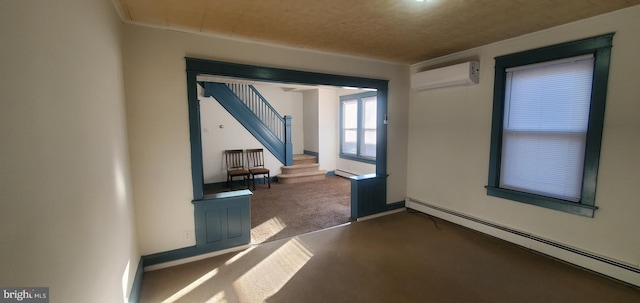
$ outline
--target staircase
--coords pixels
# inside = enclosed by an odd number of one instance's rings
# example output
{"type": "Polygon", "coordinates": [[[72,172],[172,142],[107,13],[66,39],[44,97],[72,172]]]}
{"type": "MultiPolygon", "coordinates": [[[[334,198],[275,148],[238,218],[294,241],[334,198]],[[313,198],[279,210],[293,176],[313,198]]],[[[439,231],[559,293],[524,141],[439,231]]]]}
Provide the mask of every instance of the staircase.
{"type": "Polygon", "coordinates": [[[282,173],[277,176],[279,183],[296,183],[323,180],[326,175],[326,170],[320,170],[316,156],[303,154],[293,155],[292,151],[291,116],[281,116],[257,90],[251,85],[235,83],[201,82],[205,97],[213,97],[239,122],[267,149],[281,162],[285,165],[281,167],[282,173]]]}
{"type": "Polygon", "coordinates": [[[292,165],[291,116],[281,116],[256,89],[252,85],[232,83],[202,82],[205,97],[213,97],[239,122],[269,151],[282,163],[286,165],[292,165]]]}
{"type": "Polygon", "coordinates": [[[326,170],[320,170],[317,162],[317,158],[314,156],[303,154],[293,155],[293,165],[281,167],[282,173],[277,176],[279,183],[289,184],[290,183],[299,183],[304,182],[324,180],[326,175],[326,170]]]}

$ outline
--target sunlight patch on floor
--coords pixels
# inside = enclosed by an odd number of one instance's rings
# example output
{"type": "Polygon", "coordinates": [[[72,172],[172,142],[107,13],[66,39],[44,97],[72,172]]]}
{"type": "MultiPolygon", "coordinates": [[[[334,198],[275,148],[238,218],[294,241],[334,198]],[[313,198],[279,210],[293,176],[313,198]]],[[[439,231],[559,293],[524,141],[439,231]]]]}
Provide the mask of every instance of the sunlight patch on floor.
{"type": "Polygon", "coordinates": [[[163,303],[171,303],[175,302],[195,289],[212,278],[218,273],[218,269],[216,268],[202,276],[179,291],[173,295],[162,302],[163,303]]]}
{"type": "Polygon", "coordinates": [[[210,303],[225,303],[229,302],[225,299],[225,292],[223,291],[221,291],[219,292],[208,300],[205,302],[210,303]]]}
{"type": "Polygon", "coordinates": [[[292,238],[279,248],[236,280],[233,285],[241,301],[250,302],[262,302],[279,291],[311,258],[313,254],[307,247],[296,238],[292,238]]]}
{"type": "Polygon", "coordinates": [[[278,233],[288,226],[278,217],[274,217],[251,229],[251,237],[253,243],[261,243],[278,233]]]}
{"type": "Polygon", "coordinates": [[[255,249],[255,246],[253,246],[238,253],[231,258],[225,262],[225,265],[229,265],[239,260],[244,256],[255,249]]]}

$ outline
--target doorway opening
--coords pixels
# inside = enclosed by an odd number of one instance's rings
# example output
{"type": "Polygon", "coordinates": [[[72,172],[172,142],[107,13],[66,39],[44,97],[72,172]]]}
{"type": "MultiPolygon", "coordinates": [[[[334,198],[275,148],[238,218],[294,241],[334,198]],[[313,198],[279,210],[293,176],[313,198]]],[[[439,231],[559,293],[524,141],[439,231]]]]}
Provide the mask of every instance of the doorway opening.
{"type": "MultiPolygon", "coordinates": [[[[207,190],[207,185],[212,180],[207,180],[206,167],[206,161],[203,155],[207,144],[205,138],[207,132],[211,132],[214,127],[223,128],[227,126],[222,124],[206,127],[206,117],[202,117],[203,109],[203,104],[198,92],[198,82],[204,77],[221,77],[237,79],[241,81],[249,81],[266,85],[286,86],[289,91],[318,90],[352,88],[360,88],[377,91],[376,120],[377,131],[374,135],[376,139],[374,167],[375,175],[384,175],[386,171],[386,126],[384,122],[386,114],[387,81],[381,80],[279,69],[187,58],[187,76],[192,158],[192,171],[194,200],[202,199],[207,190]]],[[[285,227],[282,221],[276,216],[267,216],[262,219],[256,220],[255,226],[270,226],[276,230],[281,228],[280,235],[285,227]]],[[[257,203],[261,192],[266,194],[271,192],[259,186],[254,195],[257,203]]],[[[350,184],[344,185],[346,180],[340,180],[340,177],[329,176],[337,181],[342,181],[343,188],[350,188],[350,184]]],[[[262,239],[272,239],[275,237],[266,235],[262,239]]],[[[350,200],[348,209],[353,207],[354,202],[350,200]]],[[[322,157],[322,153],[318,151],[316,156],[322,157]]],[[[299,189],[305,189],[305,186],[295,186],[299,189]]],[[[336,169],[331,173],[340,174],[336,169]]],[[[307,151],[314,152],[313,150],[303,150],[303,154],[307,151]]],[[[289,222],[289,227],[296,223],[289,222]]],[[[351,210],[351,217],[353,217],[353,210],[351,210]]],[[[335,102],[340,102],[338,97],[335,102]]],[[[275,190],[270,194],[276,194],[275,190]]],[[[325,188],[324,193],[328,192],[325,188]]],[[[322,144],[320,140],[318,144],[322,144]]]]}
{"type": "MultiPolygon", "coordinates": [[[[203,82],[223,84],[228,87],[248,89],[264,98],[267,103],[266,107],[275,109],[279,116],[289,116],[292,130],[293,165],[286,166],[265,149],[264,166],[270,171],[271,183],[258,177],[251,201],[251,243],[260,243],[344,224],[351,222],[350,194],[350,176],[375,174],[375,118],[375,90],[266,82],[215,76],[198,76],[202,151],[203,157],[204,195],[247,187],[240,179],[230,188],[226,183],[226,164],[223,155],[226,150],[265,148],[215,97],[203,93],[203,82]],[[366,96],[367,105],[366,110],[358,111],[355,106],[359,96],[366,96]],[[361,154],[368,156],[361,159],[355,157],[361,154]],[[364,126],[358,133],[358,124],[364,126]]],[[[252,100],[243,105],[261,110],[252,100]]]]}

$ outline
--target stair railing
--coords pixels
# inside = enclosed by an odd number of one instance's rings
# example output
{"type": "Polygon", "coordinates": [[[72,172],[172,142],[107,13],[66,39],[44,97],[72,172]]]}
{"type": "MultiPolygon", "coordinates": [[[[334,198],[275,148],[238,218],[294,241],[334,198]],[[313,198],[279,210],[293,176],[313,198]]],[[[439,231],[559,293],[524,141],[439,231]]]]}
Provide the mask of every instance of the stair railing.
{"type": "Polygon", "coordinates": [[[253,85],[234,83],[225,83],[239,98],[257,117],[267,128],[273,132],[280,141],[284,144],[286,139],[285,124],[285,118],[280,115],[269,103],[255,88],[253,85]]]}
{"type": "Polygon", "coordinates": [[[206,82],[202,84],[205,89],[205,97],[213,96],[241,123],[275,156],[284,164],[288,166],[293,164],[292,149],[291,116],[281,116],[257,90],[251,85],[235,83],[224,83],[206,82]],[[250,116],[249,120],[245,120],[250,116]]]}

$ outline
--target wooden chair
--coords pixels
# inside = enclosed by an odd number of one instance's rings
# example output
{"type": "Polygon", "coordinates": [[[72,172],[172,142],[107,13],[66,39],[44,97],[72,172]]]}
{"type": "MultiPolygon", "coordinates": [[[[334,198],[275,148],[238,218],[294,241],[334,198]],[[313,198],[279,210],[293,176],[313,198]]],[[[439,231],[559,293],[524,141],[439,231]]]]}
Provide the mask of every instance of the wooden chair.
{"type": "Polygon", "coordinates": [[[237,150],[225,150],[225,156],[227,168],[227,187],[232,189],[234,177],[242,177],[247,188],[249,187],[248,180],[250,176],[250,172],[245,168],[244,161],[244,155],[243,150],[239,149],[237,150]]]}
{"type": "Polygon", "coordinates": [[[255,175],[261,175],[267,179],[268,184],[268,188],[270,188],[270,170],[264,167],[264,154],[263,149],[247,149],[246,152],[247,156],[247,160],[249,171],[251,178],[254,191],[255,189],[255,175]]]}

